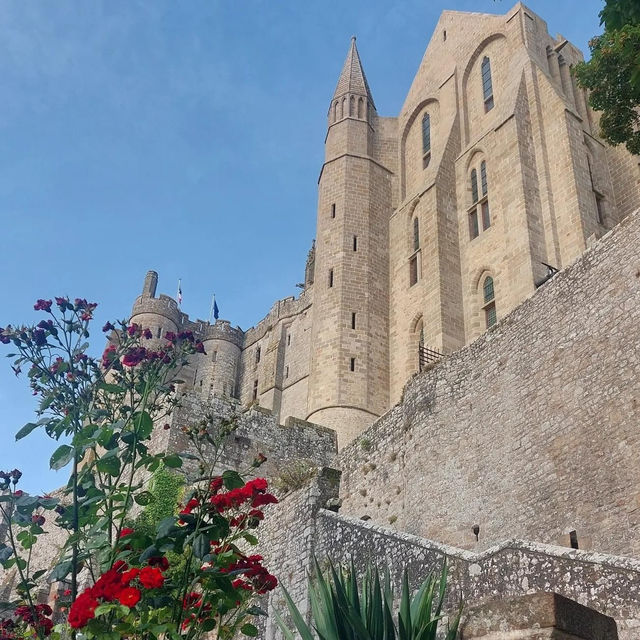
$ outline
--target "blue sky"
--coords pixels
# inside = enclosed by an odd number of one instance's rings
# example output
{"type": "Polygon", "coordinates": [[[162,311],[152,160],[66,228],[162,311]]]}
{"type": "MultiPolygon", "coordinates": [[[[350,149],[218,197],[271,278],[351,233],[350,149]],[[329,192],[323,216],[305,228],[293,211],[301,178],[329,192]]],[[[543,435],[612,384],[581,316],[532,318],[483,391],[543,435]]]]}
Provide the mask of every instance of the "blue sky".
{"type": "MultiPolygon", "coordinates": [[[[0,254],[1,289],[0,326],[30,322],[36,315],[31,309],[36,298],[69,295],[99,302],[93,348],[97,354],[103,345],[99,328],[106,319],[126,316],[149,268],[160,273],[159,290],[174,296],[181,277],[185,309],[193,318],[207,318],[212,292],[216,293],[222,317],[245,328],[257,323],[276,299],[295,294],[314,232],[318,174],[321,167],[328,105],[353,33],[380,115],[397,115],[442,9],[505,13],[514,3],[491,0],[332,0],[303,2],[290,0],[55,0],[3,0],[0,4],[0,254]]],[[[53,443],[35,434],[15,445],[13,433],[33,416],[34,402],[25,379],[15,379],[6,360],[0,360],[0,469],[22,468],[24,489],[43,492],[64,483],[67,474],[47,471],[53,443]]],[[[597,15],[603,3],[593,0],[533,0],[527,5],[547,20],[551,34],[560,32],[586,51],[588,39],[599,31],[597,15]]]]}

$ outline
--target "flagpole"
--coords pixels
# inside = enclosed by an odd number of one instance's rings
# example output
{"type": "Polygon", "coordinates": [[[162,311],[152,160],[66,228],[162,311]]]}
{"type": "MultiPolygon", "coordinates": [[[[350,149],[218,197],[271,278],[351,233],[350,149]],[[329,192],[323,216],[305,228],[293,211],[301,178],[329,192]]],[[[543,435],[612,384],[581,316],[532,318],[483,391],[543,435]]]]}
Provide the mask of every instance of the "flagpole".
{"type": "Polygon", "coordinates": [[[211,302],[209,318],[209,322],[210,324],[213,316],[214,307],[215,303],[215,292],[212,297],[212,302],[211,302]]]}
{"type": "Polygon", "coordinates": [[[180,307],[181,306],[182,298],[181,281],[181,278],[179,278],[178,288],[177,297],[178,306],[180,307]]]}

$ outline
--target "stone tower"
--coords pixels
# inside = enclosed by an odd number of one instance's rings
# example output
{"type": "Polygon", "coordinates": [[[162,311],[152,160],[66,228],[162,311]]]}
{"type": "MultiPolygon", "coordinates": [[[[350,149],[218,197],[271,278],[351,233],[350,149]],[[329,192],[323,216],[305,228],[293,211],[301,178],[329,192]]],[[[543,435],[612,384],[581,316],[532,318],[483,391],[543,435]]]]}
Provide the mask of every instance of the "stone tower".
{"type": "Polygon", "coordinates": [[[375,157],[378,118],[372,96],[360,60],[354,36],[329,109],[324,163],[319,181],[312,332],[312,347],[307,419],[337,429],[340,442],[347,442],[388,408],[388,222],[392,207],[390,173],[375,157]]]}

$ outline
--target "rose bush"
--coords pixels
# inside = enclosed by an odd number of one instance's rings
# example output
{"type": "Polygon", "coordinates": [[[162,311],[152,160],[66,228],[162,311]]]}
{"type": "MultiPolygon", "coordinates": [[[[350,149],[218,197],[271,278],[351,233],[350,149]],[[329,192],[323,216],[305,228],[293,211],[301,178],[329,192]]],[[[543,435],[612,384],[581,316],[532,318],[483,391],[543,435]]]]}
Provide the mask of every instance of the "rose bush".
{"type": "MultiPolygon", "coordinates": [[[[38,421],[24,426],[15,437],[20,440],[39,427],[60,444],[51,455],[50,467],[58,469],[71,465],[70,478],[61,498],[29,496],[16,489],[20,471],[0,472],[0,510],[9,535],[0,546],[0,565],[18,572],[17,601],[5,604],[5,617],[0,620],[0,638],[46,637],[119,638],[198,638],[215,629],[217,638],[230,638],[240,631],[252,637],[258,633],[251,617],[265,614],[255,603],[255,598],[276,587],[277,579],[263,566],[261,556],[247,553],[248,547],[257,543],[255,531],[265,516],[264,507],[277,501],[262,477],[245,481],[237,471],[216,472],[221,443],[235,427],[234,421],[208,416],[200,424],[181,427],[191,446],[191,453],[153,452],[150,446],[154,425],[163,424],[177,403],[176,387],[180,370],[191,355],[205,350],[190,331],[167,334],[155,340],[150,329],[126,322],[104,324],[109,342],[100,359],[89,356],[87,339],[96,303],[62,297],[51,300],[39,299],[33,307],[48,317],[34,325],[0,328],[0,342],[14,347],[12,367],[18,376],[24,366],[34,395],[39,396],[38,421]],[[152,526],[135,527],[132,510],[136,503],[145,509],[155,499],[148,483],[155,472],[180,468],[184,458],[195,459],[199,475],[181,506],[152,526]],[[31,551],[49,518],[69,534],[60,560],[51,572],[31,569],[31,551]],[[60,585],[56,610],[67,618],[54,627],[51,606],[36,602],[44,579],[60,585]]],[[[261,453],[250,466],[251,474],[266,460],[261,453]]]]}

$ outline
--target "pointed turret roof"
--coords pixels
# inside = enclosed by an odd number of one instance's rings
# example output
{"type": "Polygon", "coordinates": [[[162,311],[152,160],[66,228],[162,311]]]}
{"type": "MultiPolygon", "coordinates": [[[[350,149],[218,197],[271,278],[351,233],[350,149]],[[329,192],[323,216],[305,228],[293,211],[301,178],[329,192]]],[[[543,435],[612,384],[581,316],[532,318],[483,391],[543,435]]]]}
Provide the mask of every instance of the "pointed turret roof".
{"type": "Polygon", "coordinates": [[[356,37],[352,35],[350,48],[341,72],[333,97],[334,99],[348,93],[356,94],[366,96],[375,109],[375,105],[373,99],[360,59],[356,44],[356,37]]]}

